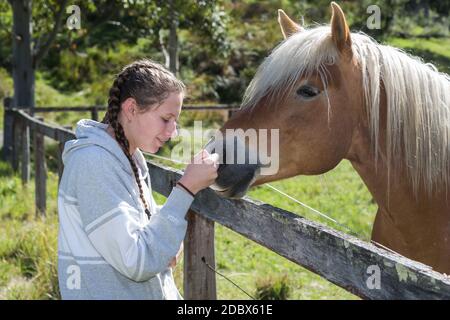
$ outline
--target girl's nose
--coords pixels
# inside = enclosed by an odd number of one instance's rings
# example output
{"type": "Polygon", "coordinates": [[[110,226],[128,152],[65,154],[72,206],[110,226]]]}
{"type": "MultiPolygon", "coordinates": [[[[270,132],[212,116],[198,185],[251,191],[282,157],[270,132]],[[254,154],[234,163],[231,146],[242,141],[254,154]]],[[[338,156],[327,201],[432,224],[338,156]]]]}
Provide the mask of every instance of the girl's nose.
{"type": "Polygon", "coordinates": [[[172,126],[170,126],[169,131],[169,135],[171,139],[173,139],[177,137],[178,135],[179,127],[178,123],[174,122],[174,125],[172,126]]]}

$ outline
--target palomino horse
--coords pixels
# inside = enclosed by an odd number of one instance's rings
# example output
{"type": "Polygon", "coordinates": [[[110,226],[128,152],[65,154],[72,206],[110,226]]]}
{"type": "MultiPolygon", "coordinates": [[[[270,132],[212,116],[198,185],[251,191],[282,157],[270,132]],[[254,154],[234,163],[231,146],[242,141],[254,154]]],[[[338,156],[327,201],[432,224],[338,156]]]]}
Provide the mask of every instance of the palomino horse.
{"type": "MultiPolygon", "coordinates": [[[[424,263],[443,273],[450,274],[450,192],[448,187],[450,175],[450,77],[395,48],[379,44],[364,34],[350,33],[343,11],[333,2],[331,25],[305,29],[295,23],[280,9],[278,18],[285,40],[276,47],[260,67],[246,91],[241,109],[233,115],[220,131],[224,134],[226,129],[279,129],[279,171],[274,175],[260,175],[260,164],[221,164],[214,188],[221,196],[238,198],[245,194],[249,187],[302,174],[309,175],[322,174],[332,169],[343,159],[349,160],[366,185],[378,206],[372,233],[373,240],[407,257],[424,263]]],[[[223,146],[213,141],[206,147],[217,152],[228,144],[239,145],[247,150],[256,148],[248,140],[237,142],[235,138],[226,140],[223,146]]],[[[266,147],[270,150],[270,141],[266,147]]]]}

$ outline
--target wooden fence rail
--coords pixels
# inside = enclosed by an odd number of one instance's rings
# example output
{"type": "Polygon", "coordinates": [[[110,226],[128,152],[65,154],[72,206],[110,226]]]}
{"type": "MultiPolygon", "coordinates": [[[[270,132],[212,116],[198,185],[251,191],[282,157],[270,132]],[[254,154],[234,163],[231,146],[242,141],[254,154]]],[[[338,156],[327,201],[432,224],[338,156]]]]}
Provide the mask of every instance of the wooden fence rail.
{"type": "MultiPolygon", "coordinates": [[[[184,293],[186,299],[217,299],[215,273],[206,264],[215,267],[214,236],[214,224],[219,223],[319,275],[331,282],[365,299],[450,299],[450,278],[433,270],[427,266],[377,247],[354,237],[306,219],[291,212],[249,199],[235,200],[221,198],[209,188],[198,193],[188,214],[188,231],[185,238],[184,293]],[[378,272],[380,277],[378,286],[373,286],[371,279],[378,272]]],[[[14,154],[21,154],[22,170],[22,176],[30,175],[23,162],[30,158],[25,149],[29,147],[29,131],[34,131],[36,159],[44,164],[34,163],[45,173],[44,141],[43,136],[58,141],[61,153],[63,142],[74,138],[74,133],[66,129],[51,125],[32,117],[22,110],[10,110],[7,114],[14,119],[14,132],[20,132],[14,139],[14,154]]],[[[168,195],[183,172],[148,162],[149,171],[152,177],[152,189],[164,196],[168,195]]],[[[38,191],[35,198],[39,198],[41,208],[45,209],[45,174],[36,175],[38,191]]]]}
{"type": "MultiPolygon", "coordinates": [[[[218,196],[210,188],[199,193],[190,208],[205,219],[219,223],[266,247],[284,257],[320,275],[331,282],[363,298],[372,299],[450,299],[450,278],[432,270],[427,266],[377,247],[354,237],[308,220],[288,211],[249,199],[243,200],[224,199],[218,196]],[[372,288],[368,283],[371,273],[367,272],[378,268],[380,272],[380,289],[372,288]]],[[[168,197],[172,187],[180,176],[181,172],[149,162],[148,165],[152,181],[153,190],[168,197]]],[[[207,256],[208,252],[204,252],[198,256],[207,256]]],[[[203,238],[204,242],[212,240],[203,238]]]]}
{"type": "MultiPolygon", "coordinates": [[[[13,125],[12,115],[10,110],[13,108],[12,103],[12,98],[6,97],[3,102],[5,111],[4,116],[3,137],[3,146],[2,155],[3,159],[16,163],[12,149],[12,143],[14,136],[12,125],[13,125]]],[[[15,106],[14,109],[26,110],[29,114],[33,115],[37,113],[66,112],[90,112],[92,120],[99,121],[99,111],[105,111],[107,106],[95,105],[93,106],[79,106],[75,107],[69,106],[41,107],[36,107],[30,110],[27,106],[15,106]]],[[[222,113],[222,117],[224,121],[227,121],[234,112],[239,109],[239,105],[235,104],[219,104],[215,105],[197,104],[195,105],[183,105],[183,110],[190,111],[218,111],[222,113]]]]}
{"type": "MultiPolygon", "coordinates": [[[[98,121],[99,119],[98,112],[106,110],[106,106],[88,106],[76,107],[58,106],[56,107],[38,107],[34,108],[34,112],[38,113],[61,112],[90,112],[92,120],[98,121]]],[[[239,105],[228,105],[220,104],[218,105],[183,105],[183,110],[198,111],[226,111],[226,118],[230,117],[233,111],[239,110],[239,105]]]]}

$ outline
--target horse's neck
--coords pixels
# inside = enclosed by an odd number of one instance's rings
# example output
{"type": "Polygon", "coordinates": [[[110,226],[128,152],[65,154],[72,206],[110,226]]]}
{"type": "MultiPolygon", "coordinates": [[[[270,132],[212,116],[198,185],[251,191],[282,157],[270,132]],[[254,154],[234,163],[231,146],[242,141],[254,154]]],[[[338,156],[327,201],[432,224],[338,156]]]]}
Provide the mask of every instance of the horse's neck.
{"type": "Polygon", "coordinates": [[[391,172],[388,185],[388,178],[386,161],[382,156],[378,158],[377,164],[375,166],[375,158],[371,147],[367,128],[362,125],[355,130],[351,148],[347,158],[364,181],[379,207],[372,235],[373,239],[406,256],[434,266],[438,270],[450,272],[450,192],[446,191],[436,192],[433,196],[427,197],[422,192],[416,197],[408,180],[405,170],[398,170],[391,172]]]}

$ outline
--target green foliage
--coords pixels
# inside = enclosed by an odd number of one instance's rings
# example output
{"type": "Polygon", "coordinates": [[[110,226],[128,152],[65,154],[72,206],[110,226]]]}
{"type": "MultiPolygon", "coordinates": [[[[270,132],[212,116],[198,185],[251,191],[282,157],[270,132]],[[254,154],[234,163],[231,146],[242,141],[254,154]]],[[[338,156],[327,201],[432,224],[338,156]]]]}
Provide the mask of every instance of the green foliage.
{"type": "MultiPolygon", "coordinates": [[[[132,48],[123,43],[119,43],[114,49],[111,48],[107,49],[96,46],[87,49],[85,54],[72,50],[65,50],[59,53],[55,52],[51,53],[48,58],[50,66],[44,69],[45,76],[50,82],[53,87],[66,92],[73,92],[85,90],[87,96],[97,103],[105,104],[109,88],[112,84],[113,80],[113,75],[120,72],[121,68],[126,64],[138,59],[146,57],[145,51],[148,53],[150,42],[142,39],[132,48]],[[102,94],[101,99],[97,94],[102,94]],[[105,78],[105,74],[111,75],[105,78]]],[[[153,51],[153,57],[158,55],[153,51]]]]}
{"type": "MultiPolygon", "coordinates": [[[[12,12],[10,4],[6,1],[0,1],[0,43],[2,44],[0,47],[0,69],[8,67],[11,65],[12,47],[11,33],[12,23],[12,12]]],[[[1,87],[1,80],[0,85],[1,87]]]]}
{"type": "Polygon", "coordinates": [[[158,9],[155,12],[155,33],[159,34],[160,30],[169,29],[173,20],[176,19],[179,30],[188,30],[194,35],[201,38],[201,42],[196,43],[211,54],[226,57],[229,47],[229,43],[227,37],[227,25],[228,21],[227,14],[221,5],[226,1],[218,0],[212,0],[188,1],[180,0],[162,1],[156,1],[158,9]]]}
{"type": "Polygon", "coordinates": [[[59,295],[56,264],[57,246],[57,218],[55,214],[56,208],[56,192],[57,176],[53,173],[49,172],[49,189],[47,202],[49,211],[47,218],[34,218],[34,181],[30,181],[30,185],[22,186],[19,176],[13,173],[11,167],[4,162],[0,162],[0,197],[2,205],[0,209],[0,299],[59,299],[59,295]]]}
{"type": "Polygon", "coordinates": [[[218,75],[215,80],[215,90],[219,98],[219,103],[234,103],[241,100],[244,94],[247,84],[245,80],[235,75],[226,76],[222,76],[218,75]]]}
{"type": "Polygon", "coordinates": [[[11,96],[13,93],[13,83],[12,79],[5,69],[4,68],[0,68],[0,99],[2,102],[4,97],[11,96]]]}
{"type": "Polygon", "coordinates": [[[287,275],[282,275],[284,276],[278,277],[269,276],[257,280],[256,285],[256,293],[255,295],[257,299],[262,300],[288,300],[291,290],[289,284],[289,279],[287,275]]]}
{"type": "Polygon", "coordinates": [[[0,291],[4,291],[2,298],[13,299],[59,299],[59,293],[57,276],[56,257],[56,248],[57,219],[54,217],[50,219],[38,219],[35,221],[28,220],[20,224],[3,221],[6,225],[1,228],[8,240],[0,239],[0,269],[7,269],[7,272],[0,275],[3,283],[4,289],[0,291]]]}
{"type": "Polygon", "coordinates": [[[425,62],[434,64],[440,72],[446,73],[450,75],[450,38],[432,38],[428,39],[416,38],[389,38],[386,43],[403,49],[410,54],[420,57],[425,62]]]}
{"type": "MultiPolygon", "coordinates": [[[[82,15],[81,30],[68,30],[63,24],[49,53],[41,65],[40,70],[45,80],[53,87],[73,96],[83,96],[92,104],[105,104],[113,76],[127,63],[139,58],[148,57],[160,62],[165,62],[161,51],[160,34],[166,43],[165,35],[173,19],[178,20],[179,54],[182,79],[188,84],[190,101],[233,103],[240,102],[246,87],[264,58],[282,39],[277,21],[277,9],[282,8],[298,22],[303,17],[307,25],[328,23],[331,15],[329,0],[314,0],[298,1],[286,0],[229,2],[224,0],[204,1],[152,1],[148,0],[136,1],[88,1],[78,2],[82,15]]],[[[449,31],[448,6],[437,1],[393,0],[365,0],[361,2],[349,1],[340,3],[353,30],[362,30],[381,40],[393,34],[403,37],[447,36],[449,31]],[[374,4],[381,8],[382,26],[381,30],[367,30],[366,22],[369,15],[366,11],[367,7],[374,4]]],[[[53,17],[60,5],[53,0],[45,2],[33,2],[34,37],[37,45],[44,43],[53,26],[53,17]]],[[[0,41],[5,45],[0,48],[0,64],[10,70],[12,14],[10,4],[1,2],[2,14],[0,18],[0,41]]],[[[0,81],[0,95],[4,86],[0,81]]],[[[67,18],[65,12],[63,22],[67,18]]]]}
{"type": "MultiPolygon", "coordinates": [[[[180,76],[189,88],[186,103],[199,102],[240,102],[245,89],[261,62],[282,39],[276,19],[278,8],[282,8],[299,22],[303,15],[307,24],[328,23],[330,16],[329,0],[294,1],[290,0],[264,1],[206,1],[179,3],[184,9],[180,11],[179,39],[181,68],[180,76]]],[[[105,105],[113,76],[127,63],[142,57],[150,57],[160,62],[164,60],[158,42],[159,30],[167,28],[168,11],[154,1],[111,1],[102,0],[82,2],[82,30],[76,31],[61,30],[54,45],[36,75],[36,104],[42,106],[105,105]]],[[[50,170],[48,190],[49,215],[46,219],[34,219],[34,182],[23,188],[18,177],[6,163],[0,163],[0,299],[58,299],[56,267],[57,218],[56,209],[57,178],[55,174],[57,145],[47,145],[47,163],[50,170]]],[[[218,224],[216,230],[216,256],[218,269],[249,292],[260,292],[259,296],[296,299],[356,299],[353,295],[322,279],[318,276],[218,224]]],[[[364,29],[367,16],[365,9],[368,4],[380,4],[383,18],[381,35],[368,33],[435,64],[441,71],[450,73],[450,40],[441,37],[448,35],[448,16],[439,5],[440,1],[419,1],[430,6],[430,11],[416,10],[418,1],[407,1],[412,6],[402,9],[403,1],[340,2],[353,30],[364,29]],[[395,33],[402,37],[385,36],[395,33]]],[[[318,177],[297,177],[274,183],[276,187],[336,219],[366,240],[370,238],[371,228],[376,208],[372,198],[348,162],[343,161],[334,171],[318,177]]],[[[11,70],[11,9],[5,1],[0,4],[0,98],[12,94],[13,87],[11,77],[6,70],[11,70]]],[[[285,199],[263,185],[250,191],[251,197],[290,211],[342,231],[346,230],[285,199]]],[[[212,112],[183,112],[179,122],[183,128],[191,127],[196,120],[202,120],[207,126],[218,127],[222,122],[222,113],[212,112]]],[[[52,27],[52,19],[46,18],[56,1],[35,3],[33,18],[46,17],[34,29],[36,37],[47,35],[52,27]]],[[[55,114],[45,114],[45,121],[74,126],[80,118],[90,118],[89,113],[82,114],[64,112],[55,114]]],[[[245,295],[218,275],[218,294],[220,299],[248,299],[245,295]]],[[[175,270],[176,285],[182,289],[182,266],[175,270]]],[[[169,155],[171,146],[162,149],[160,154],[169,155]]],[[[164,198],[156,194],[157,202],[162,203],[164,198]]]]}
{"type": "Polygon", "coordinates": [[[398,15],[391,27],[391,34],[404,38],[413,37],[423,37],[427,38],[436,37],[448,37],[450,34],[450,21],[448,16],[442,16],[430,9],[419,8],[414,16],[406,15],[398,15]]]}
{"type": "Polygon", "coordinates": [[[0,129],[2,129],[4,124],[3,122],[4,112],[3,103],[3,99],[8,96],[12,96],[13,92],[13,83],[12,79],[6,71],[5,69],[0,67],[0,104],[2,105],[0,108],[0,129]]]}

